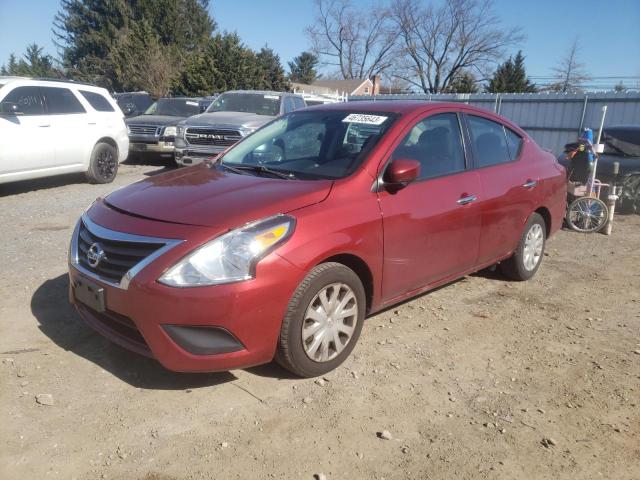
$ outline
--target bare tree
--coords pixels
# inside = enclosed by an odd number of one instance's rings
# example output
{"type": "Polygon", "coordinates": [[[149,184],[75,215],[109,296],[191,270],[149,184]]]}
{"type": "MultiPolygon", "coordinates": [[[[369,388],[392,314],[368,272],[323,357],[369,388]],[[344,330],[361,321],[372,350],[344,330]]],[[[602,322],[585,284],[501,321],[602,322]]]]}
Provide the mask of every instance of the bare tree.
{"type": "Polygon", "coordinates": [[[582,90],[582,84],[591,79],[585,69],[585,65],[578,60],[580,49],[579,39],[575,38],[566,54],[553,69],[555,81],[550,87],[552,90],[560,92],[577,92],[582,90]]]}
{"type": "Polygon", "coordinates": [[[425,6],[421,0],[396,0],[392,8],[392,15],[399,33],[397,56],[399,60],[398,75],[406,81],[428,93],[444,92],[463,70],[477,72],[480,79],[487,77],[487,69],[503,57],[505,48],[518,43],[524,39],[519,28],[504,28],[498,18],[493,12],[492,0],[449,0],[438,7],[431,5],[425,6]]]}
{"type": "Polygon", "coordinates": [[[315,0],[316,16],[313,24],[305,29],[311,41],[314,53],[318,55],[323,65],[338,67],[339,76],[345,79],[368,78],[385,71],[392,64],[392,51],[397,35],[391,27],[387,8],[372,5],[368,8],[356,8],[350,0],[315,0]]]}

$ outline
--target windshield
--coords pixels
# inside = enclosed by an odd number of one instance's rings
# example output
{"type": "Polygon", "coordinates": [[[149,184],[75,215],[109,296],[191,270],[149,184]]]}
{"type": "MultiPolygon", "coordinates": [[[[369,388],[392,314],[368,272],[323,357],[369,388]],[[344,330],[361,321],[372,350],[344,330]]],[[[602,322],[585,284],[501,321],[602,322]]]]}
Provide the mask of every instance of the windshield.
{"type": "Polygon", "coordinates": [[[208,108],[206,112],[216,112],[220,111],[237,112],[243,112],[269,116],[277,116],[280,111],[280,96],[271,94],[245,93],[226,93],[219,96],[208,108]]]}
{"type": "Polygon", "coordinates": [[[632,156],[636,156],[640,157],[640,127],[610,127],[603,132],[604,153],[609,155],[632,156]]]}
{"type": "Polygon", "coordinates": [[[305,111],[292,113],[272,122],[248,137],[226,153],[221,159],[221,163],[230,167],[259,166],[289,174],[293,177],[304,179],[335,179],[344,177],[352,173],[362,162],[367,155],[388,129],[395,119],[394,114],[384,113],[358,113],[347,111],[305,111]]]}
{"type": "Polygon", "coordinates": [[[184,99],[172,99],[166,98],[164,99],[160,99],[154,103],[145,111],[144,115],[160,115],[184,117],[192,116],[200,113],[200,108],[198,100],[184,99]]]}

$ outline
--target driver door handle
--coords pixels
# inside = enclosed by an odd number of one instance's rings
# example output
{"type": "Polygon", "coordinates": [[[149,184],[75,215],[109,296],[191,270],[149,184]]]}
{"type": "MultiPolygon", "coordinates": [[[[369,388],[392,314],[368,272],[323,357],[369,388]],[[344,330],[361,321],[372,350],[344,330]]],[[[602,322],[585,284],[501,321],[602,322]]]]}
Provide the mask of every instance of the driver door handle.
{"type": "Polygon", "coordinates": [[[464,205],[468,204],[477,200],[477,197],[474,195],[471,195],[467,196],[461,198],[456,202],[460,205],[464,205]]]}
{"type": "Polygon", "coordinates": [[[525,188],[530,189],[536,187],[538,182],[534,180],[528,180],[527,182],[522,185],[525,188]]]}

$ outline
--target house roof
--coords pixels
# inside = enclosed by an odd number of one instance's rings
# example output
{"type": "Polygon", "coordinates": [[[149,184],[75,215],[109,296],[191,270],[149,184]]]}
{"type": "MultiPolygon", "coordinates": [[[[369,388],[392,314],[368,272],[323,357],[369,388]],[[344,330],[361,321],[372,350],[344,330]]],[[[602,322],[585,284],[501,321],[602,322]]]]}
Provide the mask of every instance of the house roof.
{"type": "Polygon", "coordinates": [[[372,84],[371,80],[367,79],[351,79],[347,80],[317,80],[313,82],[312,86],[328,88],[332,90],[346,93],[351,94],[355,91],[362,85],[366,83],[372,84]]]}

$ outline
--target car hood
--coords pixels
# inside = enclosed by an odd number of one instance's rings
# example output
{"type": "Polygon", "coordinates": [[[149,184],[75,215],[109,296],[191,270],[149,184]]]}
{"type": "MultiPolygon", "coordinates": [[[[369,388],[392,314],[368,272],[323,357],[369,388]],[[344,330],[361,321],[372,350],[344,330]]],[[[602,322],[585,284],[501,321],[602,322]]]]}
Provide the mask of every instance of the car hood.
{"type": "Polygon", "coordinates": [[[241,127],[247,129],[256,129],[272,120],[276,117],[243,112],[212,112],[210,113],[205,113],[193,116],[184,121],[183,124],[187,126],[205,126],[233,127],[237,128],[241,127]]]}
{"type": "Polygon", "coordinates": [[[187,117],[170,116],[162,115],[141,115],[125,119],[125,123],[128,125],[152,125],[163,126],[176,125],[187,117]]]}
{"type": "Polygon", "coordinates": [[[218,167],[205,163],[200,165],[153,176],[120,189],[107,196],[104,200],[109,206],[128,214],[166,222],[209,227],[233,228],[255,220],[281,213],[287,213],[322,201],[328,196],[333,182],[329,180],[310,181],[260,177],[249,174],[239,174],[223,171],[218,167]]]}

